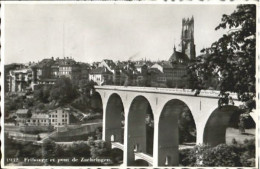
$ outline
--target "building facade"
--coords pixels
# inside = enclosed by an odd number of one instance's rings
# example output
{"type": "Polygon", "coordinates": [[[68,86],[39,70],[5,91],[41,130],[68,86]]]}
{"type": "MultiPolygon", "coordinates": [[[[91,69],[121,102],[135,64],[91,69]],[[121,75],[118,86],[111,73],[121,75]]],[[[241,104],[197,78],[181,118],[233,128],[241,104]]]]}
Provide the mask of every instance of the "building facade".
{"type": "Polygon", "coordinates": [[[99,85],[107,84],[112,83],[113,79],[113,73],[110,71],[105,67],[98,67],[98,68],[91,70],[89,76],[89,80],[92,81],[93,81],[99,85]]]}
{"type": "Polygon", "coordinates": [[[9,91],[14,92],[24,92],[31,87],[32,77],[32,73],[31,69],[27,68],[23,69],[10,71],[9,78],[9,91]]]}
{"type": "Polygon", "coordinates": [[[51,125],[48,114],[44,114],[40,113],[38,114],[34,113],[30,118],[28,118],[26,122],[27,126],[47,126],[51,125]]]}
{"type": "Polygon", "coordinates": [[[51,110],[48,115],[49,116],[50,124],[55,127],[58,127],[68,125],[70,122],[70,118],[69,109],[65,108],[58,108],[54,110],[51,110]]]}

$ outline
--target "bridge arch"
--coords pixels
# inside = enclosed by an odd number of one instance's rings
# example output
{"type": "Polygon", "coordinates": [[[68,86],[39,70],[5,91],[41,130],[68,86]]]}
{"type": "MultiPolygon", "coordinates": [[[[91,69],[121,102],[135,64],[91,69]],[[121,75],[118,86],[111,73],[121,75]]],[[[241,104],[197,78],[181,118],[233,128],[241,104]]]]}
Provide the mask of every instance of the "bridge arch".
{"type": "Polygon", "coordinates": [[[134,166],[136,165],[135,160],[135,153],[141,152],[144,153],[152,155],[153,153],[153,127],[152,129],[150,139],[147,139],[147,128],[148,130],[147,122],[151,122],[149,120],[153,121],[153,112],[150,103],[146,97],[139,95],[132,100],[132,101],[130,105],[128,116],[128,125],[127,130],[128,128],[127,134],[128,132],[127,155],[128,159],[127,160],[127,165],[130,166],[134,166]]]}
{"type": "Polygon", "coordinates": [[[226,130],[229,124],[231,118],[234,113],[239,113],[239,109],[237,106],[229,105],[225,105],[227,106],[223,106],[220,108],[218,107],[214,109],[208,118],[205,125],[203,135],[203,143],[206,144],[213,146],[215,146],[219,144],[227,142],[226,141],[226,130]]]}
{"type": "MultiPolygon", "coordinates": [[[[179,130],[179,124],[181,120],[185,116],[187,116],[187,120],[191,122],[193,126],[194,129],[196,129],[196,124],[191,111],[187,104],[181,100],[177,99],[172,99],[165,103],[165,104],[160,114],[158,126],[158,166],[178,166],[179,164],[179,139],[181,132],[180,133],[179,130]]],[[[188,130],[183,130],[182,132],[188,132],[188,130]]],[[[194,137],[194,141],[196,140],[196,136],[192,136],[194,137]]],[[[183,126],[187,126],[188,123],[183,125],[183,126]]]]}
{"type": "Polygon", "coordinates": [[[105,132],[105,141],[114,142],[118,142],[123,143],[124,141],[124,114],[125,116],[124,110],[124,106],[121,98],[118,94],[114,93],[110,95],[108,99],[106,108],[105,113],[105,124],[104,128],[105,132]]]}

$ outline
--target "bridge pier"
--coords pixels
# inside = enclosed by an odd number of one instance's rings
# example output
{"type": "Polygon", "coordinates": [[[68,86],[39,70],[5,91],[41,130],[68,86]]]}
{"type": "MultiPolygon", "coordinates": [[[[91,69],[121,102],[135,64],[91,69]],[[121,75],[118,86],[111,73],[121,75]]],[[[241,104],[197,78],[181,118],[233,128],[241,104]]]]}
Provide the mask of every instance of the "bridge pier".
{"type": "Polygon", "coordinates": [[[203,139],[205,124],[206,126],[205,122],[197,122],[196,125],[196,145],[202,145],[203,143],[203,139]]]}
{"type": "Polygon", "coordinates": [[[127,149],[128,145],[128,125],[129,127],[128,122],[128,116],[129,108],[125,108],[125,118],[124,133],[124,145],[123,158],[123,162],[122,166],[123,168],[127,168],[128,162],[128,153],[127,149]]]}
{"type": "Polygon", "coordinates": [[[105,110],[106,112],[107,100],[106,102],[104,98],[103,101],[103,119],[102,134],[102,140],[107,141],[106,138],[107,136],[105,128],[106,124],[106,114],[105,110]]]}
{"type": "Polygon", "coordinates": [[[158,121],[156,117],[154,117],[154,138],[153,138],[154,140],[153,145],[154,143],[153,148],[153,167],[158,167],[158,162],[159,158],[158,149],[159,133],[159,126],[158,121]]]}

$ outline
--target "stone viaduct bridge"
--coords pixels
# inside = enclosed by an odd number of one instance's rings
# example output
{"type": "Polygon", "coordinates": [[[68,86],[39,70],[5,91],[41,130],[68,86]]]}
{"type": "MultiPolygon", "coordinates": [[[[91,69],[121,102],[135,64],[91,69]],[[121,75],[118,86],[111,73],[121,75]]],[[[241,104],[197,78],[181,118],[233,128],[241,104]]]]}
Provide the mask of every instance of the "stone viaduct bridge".
{"type": "Polygon", "coordinates": [[[163,88],[141,87],[107,86],[95,86],[96,94],[101,98],[103,107],[103,140],[111,142],[112,148],[117,148],[123,150],[123,165],[128,166],[134,166],[136,160],[140,159],[144,160],[154,167],[161,166],[178,166],[179,162],[179,140],[178,117],[185,107],[190,110],[194,120],[196,128],[196,144],[200,144],[204,143],[214,146],[225,142],[226,129],[232,114],[238,110],[238,105],[241,104],[237,99],[236,94],[232,93],[230,95],[234,101],[235,105],[226,105],[218,109],[219,91],[207,90],[202,90],[198,96],[195,96],[193,92],[189,89],[175,89],[163,88]],[[154,122],[153,147],[153,151],[152,155],[147,153],[146,126],[145,121],[147,112],[152,113],[154,122]],[[124,127],[122,130],[121,117],[122,112],[124,115],[124,127]]]}

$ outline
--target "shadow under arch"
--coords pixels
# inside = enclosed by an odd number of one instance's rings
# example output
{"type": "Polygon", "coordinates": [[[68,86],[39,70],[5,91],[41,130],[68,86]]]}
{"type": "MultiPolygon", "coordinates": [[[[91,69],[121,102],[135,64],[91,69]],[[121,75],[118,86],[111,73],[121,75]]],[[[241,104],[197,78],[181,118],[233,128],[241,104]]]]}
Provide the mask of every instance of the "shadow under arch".
{"type": "Polygon", "coordinates": [[[148,100],[143,96],[136,96],[132,101],[130,107],[128,117],[128,131],[127,158],[127,165],[130,166],[136,166],[135,159],[135,152],[140,152],[151,155],[152,157],[153,151],[153,136],[154,132],[153,130],[148,132],[148,127],[147,122],[148,122],[150,118],[152,122],[153,120],[153,114],[151,106],[148,100]],[[147,133],[151,134],[149,138],[147,137],[147,133]]]}
{"type": "Polygon", "coordinates": [[[231,118],[234,113],[240,113],[240,111],[238,107],[230,105],[227,105],[220,108],[217,108],[213,111],[208,119],[204,129],[203,138],[203,143],[211,146],[215,146],[226,142],[226,130],[229,124],[231,118]]]}
{"type": "Polygon", "coordinates": [[[123,163],[123,150],[117,148],[113,148],[112,150],[111,148],[110,155],[110,156],[114,164],[119,165],[123,163]]]}
{"type": "Polygon", "coordinates": [[[101,112],[103,115],[103,103],[101,95],[97,92],[94,92],[91,96],[91,108],[96,112],[101,112]]]}
{"type": "Polygon", "coordinates": [[[144,160],[139,159],[134,162],[134,166],[150,166],[148,162],[144,160]]]}
{"type": "MultiPolygon", "coordinates": [[[[178,99],[172,99],[167,102],[164,106],[161,112],[159,120],[158,133],[158,166],[178,166],[179,164],[179,135],[180,137],[179,124],[180,122],[182,117],[180,116],[185,116],[185,114],[189,115],[189,122],[194,124],[193,125],[193,126],[196,131],[196,125],[192,114],[190,109],[186,103],[178,99]]],[[[194,141],[196,141],[196,134],[195,132],[194,141]]],[[[183,125],[187,125],[189,124],[185,124],[183,125]]]]}
{"type": "Polygon", "coordinates": [[[121,97],[117,94],[115,93],[111,95],[110,96],[108,100],[106,108],[105,121],[105,129],[104,127],[105,133],[105,141],[117,142],[124,143],[124,108],[123,103],[121,97]]]}

